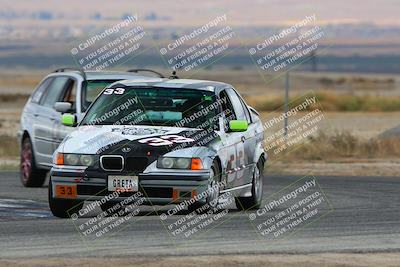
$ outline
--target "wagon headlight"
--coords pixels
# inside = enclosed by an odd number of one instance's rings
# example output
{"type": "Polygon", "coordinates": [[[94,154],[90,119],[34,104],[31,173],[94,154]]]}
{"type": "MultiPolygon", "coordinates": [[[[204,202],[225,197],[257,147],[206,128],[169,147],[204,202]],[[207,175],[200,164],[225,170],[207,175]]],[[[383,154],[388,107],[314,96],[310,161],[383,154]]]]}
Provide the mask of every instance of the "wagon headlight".
{"type": "Polygon", "coordinates": [[[62,165],[81,166],[93,166],[95,161],[94,159],[94,155],[71,154],[69,154],[57,153],[55,163],[57,165],[62,165]]]}
{"type": "Polygon", "coordinates": [[[157,168],[168,169],[189,169],[196,170],[203,169],[202,161],[198,158],[188,158],[168,157],[160,157],[157,161],[157,168]]]}

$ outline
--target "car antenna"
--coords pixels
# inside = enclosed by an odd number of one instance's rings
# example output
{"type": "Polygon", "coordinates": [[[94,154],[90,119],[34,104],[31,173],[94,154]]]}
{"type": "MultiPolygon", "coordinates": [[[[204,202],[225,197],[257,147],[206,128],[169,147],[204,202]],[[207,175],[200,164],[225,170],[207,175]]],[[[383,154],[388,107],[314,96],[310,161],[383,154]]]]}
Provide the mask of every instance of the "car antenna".
{"type": "Polygon", "coordinates": [[[171,76],[169,76],[169,79],[178,79],[180,78],[176,75],[176,71],[175,70],[173,71],[171,76]]]}

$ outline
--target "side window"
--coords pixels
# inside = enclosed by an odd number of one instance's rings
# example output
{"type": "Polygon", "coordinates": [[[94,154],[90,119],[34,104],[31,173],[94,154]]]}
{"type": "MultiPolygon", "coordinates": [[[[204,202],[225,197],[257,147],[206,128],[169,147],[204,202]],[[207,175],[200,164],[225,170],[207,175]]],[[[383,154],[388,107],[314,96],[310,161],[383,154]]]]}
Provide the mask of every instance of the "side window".
{"type": "Polygon", "coordinates": [[[236,118],[236,117],[233,106],[225,90],[223,90],[220,94],[219,96],[222,101],[221,102],[222,109],[228,121],[237,119],[236,118]]]}
{"type": "Polygon", "coordinates": [[[236,119],[239,120],[246,120],[247,122],[247,118],[245,112],[245,111],[241,102],[241,101],[237,95],[232,89],[228,89],[227,91],[230,99],[231,99],[232,104],[236,115],[236,119]]]}
{"type": "Polygon", "coordinates": [[[241,96],[235,91],[234,91],[237,96],[239,99],[241,103],[245,113],[245,115],[247,119],[247,121],[249,124],[253,122],[253,120],[251,116],[250,112],[246,104],[241,96]]]}
{"type": "Polygon", "coordinates": [[[225,90],[223,90],[219,95],[220,100],[222,100],[221,102],[222,110],[225,116],[225,121],[226,123],[224,127],[225,127],[225,131],[227,131],[229,125],[229,121],[231,120],[235,120],[236,118],[236,117],[233,106],[225,90]]]}
{"type": "Polygon", "coordinates": [[[53,79],[54,78],[50,78],[52,77],[45,79],[37,88],[33,94],[31,100],[32,103],[39,103],[44,93],[49,85],[53,79]]]}
{"type": "Polygon", "coordinates": [[[77,82],[73,79],[69,78],[66,84],[62,97],[59,101],[66,102],[68,102],[72,104],[72,107],[70,112],[76,112],[76,106],[77,86],[77,82]]]}
{"type": "Polygon", "coordinates": [[[47,107],[53,108],[54,104],[58,101],[59,101],[61,94],[65,88],[69,79],[68,77],[56,77],[50,85],[49,85],[44,97],[41,99],[40,104],[47,107]]]}

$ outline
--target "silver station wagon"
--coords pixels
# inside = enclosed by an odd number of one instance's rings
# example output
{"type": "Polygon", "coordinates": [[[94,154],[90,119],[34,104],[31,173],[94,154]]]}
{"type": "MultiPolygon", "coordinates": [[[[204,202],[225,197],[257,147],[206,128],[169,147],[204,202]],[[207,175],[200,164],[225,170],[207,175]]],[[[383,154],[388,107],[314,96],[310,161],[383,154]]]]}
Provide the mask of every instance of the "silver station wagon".
{"type": "Polygon", "coordinates": [[[52,165],[52,155],[66,135],[75,129],[61,124],[61,115],[64,113],[70,113],[76,116],[77,121],[81,120],[84,114],[92,102],[103,89],[112,83],[121,80],[129,79],[131,80],[140,79],[147,76],[139,75],[138,72],[149,72],[151,76],[163,77],[161,73],[146,69],[135,69],[124,72],[84,71],[73,68],[61,68],[46,76],[39,84],[27,102],[22,112],[18,134],[19,142],[21,146],[20,175],[22,184],[27,187],[38,187],[42,186],[52,165]]]}

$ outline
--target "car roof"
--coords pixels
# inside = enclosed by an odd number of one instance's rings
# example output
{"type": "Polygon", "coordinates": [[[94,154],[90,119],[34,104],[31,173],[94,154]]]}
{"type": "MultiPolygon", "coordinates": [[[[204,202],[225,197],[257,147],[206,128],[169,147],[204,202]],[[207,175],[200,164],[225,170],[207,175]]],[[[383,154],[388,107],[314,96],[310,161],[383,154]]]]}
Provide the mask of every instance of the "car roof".
{"type": "Polygon", "coordinates": [[[161,78],[143,75],[134,72],[120,71],[82,71],[71,69],[62,69],[62,72],[52,72],[51,76],[59,74],[72,74],[85,75],[86,80],[118,80],[107,87],[147,87],[170,88],[195,89],[215,92],[228,87],[233,87],[229,84],[215,81],[192,79],[181,79],[161,78]]]}
{"type": "Polygon", "coordinates": [[[222,89],[228,87],[233,87],[226,83],[205,80],[187,79],[175,79],[157,78],[143,77],[145,78],[130,80],[132,79],[118,81],[110,85],[109,87],[119,87],[117,86],[124,87],[147,87],[170,88],[195,89],[201,90],[214,91],[218,89],[222,89]]]}
{"type": "Polygon", "coordinates": [[[150,76],[146,76],[135,73],[128,72],[108,71],[107,72],[101,71],[88,71],[86,72],[85,72],[87,81],[88,80],[105,80],[109,79],[111,80],[116,79],[120,80],[141,78],[145,77],[149,77],[150,76]]]}
{"type": "MultiPolygon", "coordinates": [[[[141,75],[137,73],[132,72],[116,71],[85,71],[86,79],[89,80],[121,80],[132,79],[149,77],[150,76],[141,75]]],[[[56,72],[54,73],[63,74],[71,74],[71,73],[80,75],[82,77],[83,73],[79,71],[75,70],[68,70],[70,71],[56,72]]]]}
{"type": "MultiPolygon", "coordinates": [[[[68,67],[66,68],[61,68],[54,71],[47,76],[70,75],[76,76],[78,75],[87,80],[127,80],[127,79],[131,80],[135,80],[138,78],[144,78],[149,77],[147,78],[155,77],[150,74],[145,75],[132,71],[85,71],[78,69],[68,67]]],[[[149,71],[152,72],[152,70],[149,71]]]]}

